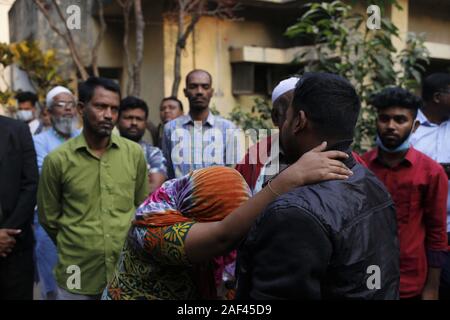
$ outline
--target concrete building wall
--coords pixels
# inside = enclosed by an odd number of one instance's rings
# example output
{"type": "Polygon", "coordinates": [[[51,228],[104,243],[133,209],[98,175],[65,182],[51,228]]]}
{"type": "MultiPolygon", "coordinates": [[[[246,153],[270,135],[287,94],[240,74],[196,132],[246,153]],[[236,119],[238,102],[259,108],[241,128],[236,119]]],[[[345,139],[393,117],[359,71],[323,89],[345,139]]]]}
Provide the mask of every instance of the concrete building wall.
{"type": "Polygon", "coordinates": [[[33,38],[33,34],[38,28],[38,16],[33,1],[16,0],[12,6],[8,14],[9,18],[10,42],[16,42],[33,38]]]}
{"type": "Polygon", "coordinates": [[[9,43],[10,36],[9,35],[9,22],[8,13],[14,1],[15,0],[0,0],[0,42],[7,43],[9,43]]]}
{"type": "Polygon", "coordinates": [[[431,1],[416,0],[414,1],[409,1],[409,31],[426,34],[426,41],[431,42],[450,45],[450,1],[445,0],[431,1]]]}
{"type": "MultiPolygon", "coordinates": [[[[159,123],[159,106],[160,102],[165,95],[164,88],[164,64],[165,58],[163,44],[163,7],[162,2],[154,1],[152,2],[144,2],[143,10],[145,23],[146,23],[144,37],[144,54],[141,75],[141,98],[145,100],[149,107],[149,119],[154,123],[159,123]]],[[[135,27],[134,21],[130,27],[130,52],[132,64],[134,63],[135,53],[135,27]]],[[[125,69],[123,72],[123,85],[127,84],[127,73],[125,69]]],[[[120,48],[122,51],[122,36],[120,39],[120,48]]],[[[124,57],[123,55],[123,65],[125,65],[124,57]]]]}
{"type": "MultiPolygon", "coordinates": [[[[266,60],[275,64],[282,60],[268,57],[274,52],[279,55],[283,50],[273,51],[269,48],[288,49],[304,44],[283,37],[286,27],[297,14],[297,8],[282,11],[282,6],[275,4],[280,1],[253,1],[252,3],[276,3],[270,8],[260,6],[245,10],[245,20],[239,21],[222,20],[205,17],[201,19],[182,54],[181,84],[179,90],[179,97],[188,105],[183,93],[185,75],[194,68],[206,69],[212,74],[215,93],[212,103],[222,114],[226,114],[235,106],[251,107],[254,97],[264,97],[264,95],[249,94],[232,95],[232,66],[230,52],[237,48],[259,48],[264,61],[254,62],[262,64],[266,60]]],[[[158,108],[160,100],[171,93],[176,35],[176,24],[163,15],[163,0],[143,1],[146,26],[145,33],[145,49],[142,73],[142,96],[150,105],[150,118],[158,122],[158,108]]],[[[396,10],[388,7],[386,12],[400,27],[403,40],[407,31],[426,32],[428,45],[434,55],[442,59],[450,59],[450,37],[449,0],[435,0],[436,6],[425,0],[398,0],[407,10],[396,10]]],[[[63,53],[67,70],[74,70],[69,58],[66,46],[50,29],[44,17],[31,9],[31,1],[17,0],[13,8],[14,26],[11,30],[11,37],[18,40],[30,38],[42,41],[47,48],[56,47],[63,53]]],[[[120,7],[112,1],[106,8],[108,29],[99,52],[99,68],[112,68],[120,71],[119,78],[125,93],[127,79],[123,49],[123,23],[120,7]]],[[[82,29],[74,32],[86,65],[90,66],[90,53],[95,42],[99,26],[98,19],[93,16],[93,0],[62,0],[63,8],[75,3],[82,7],[82,29]]],[[[130,26],[130,53],[133,61],[135,43],[134,22],[130,26]]],[[[355,9],[361,13],[365,13],[365,8],[359,2],[355,9]]],[[[395,46],[402,47],[402,41],[397,41],[395,46]]],[[[296,1],[285,1],[291,3],[296,1]]]]}
{"type": "MultiPolygon", "coordinates": [[[[32,1],[26,0],[16,0],[9,13],[10,25],[10,34],[12,42],[27,40],[37,41],[43,50],[56,49],[57,57],[61,62],[61,71],[64,77],[73,77],[75,70],[69,51],[65,42],[50,26],[46,18],[32,1]]],[[[81,11],[81,28],[71,30],[82,60],[86,66],[89,66],[91,57],[90,53],[95,41],[96,33],[95,21],[92,16],[93,4],[93,0],[62,0],[59,4],[64,15],[67,16],[67,8],[72,5],[78,6],[81,11]]],[[[50,12],[53,23],[64,33],[66,21],[61,21],[56,10],[50,12]]]]}
{"type": "MultiPolygon", "coordinates": [[[[187,73],[196,68],[204,69],[210,72],[213,78],[213,85],[215,92],[212,103],[223,115],[231,111],[233,107],[237,105],[250,106],[253,100],[257,95],[233,96],[232,91],[232,69],[230,59],[230,48],[246,46],[272,47],[277,37],[281,36],[270,25],[255,21],[238,21],[222,20],[206,17],[200,20],[193,35],[189,39],[187,46],[182,55],[181,70],[182,81],[179,90],[179,96],[187,106],[187,102],[182,91],[185,86],[184,80],[187,73]]],[[[173,71],[176,36],[176,25],[169,20],[165,20],[164,27],[164,53],[165,58],[164,67],[164,91],[166,95],[170,95],[174,78],[173,71]]]]}

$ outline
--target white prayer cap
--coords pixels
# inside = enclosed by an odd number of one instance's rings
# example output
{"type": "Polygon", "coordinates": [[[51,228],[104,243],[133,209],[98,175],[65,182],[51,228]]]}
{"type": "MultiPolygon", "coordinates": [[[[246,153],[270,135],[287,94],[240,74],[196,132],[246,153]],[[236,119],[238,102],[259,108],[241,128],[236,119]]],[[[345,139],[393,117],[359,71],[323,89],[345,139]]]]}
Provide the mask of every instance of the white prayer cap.
{"type": "Polygon", "coordinates": [[[46,104],[47,108],[50,108],[53,102],[53,98],[62,93],[67,93],[71,95],[73,95],[71,91],[65,87],[61,86],[56,86],[47,93],[46,100],[46,104]]]}
{"type": "Polygon", "coordinates": [[[287,79],[280,82],[275,88],[272,93],[272,103],[273,103],[282,95],[294,89],[295,89],[296,85],[300,79],[299,77],[292,77],[287,79]]]}

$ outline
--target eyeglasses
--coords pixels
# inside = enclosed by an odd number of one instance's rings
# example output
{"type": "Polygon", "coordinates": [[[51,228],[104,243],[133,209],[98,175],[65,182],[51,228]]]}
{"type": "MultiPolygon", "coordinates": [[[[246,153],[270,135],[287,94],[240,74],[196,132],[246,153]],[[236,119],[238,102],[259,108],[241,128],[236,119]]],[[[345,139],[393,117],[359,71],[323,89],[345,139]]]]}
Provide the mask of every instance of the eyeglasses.
{"type": "Polygon", "coordinates": [[[74,109],[76,106],[76,102],[74,101],[59,101],[61,102],[57,102],[53,104],[52,103],[52,107],[59,109],[63,109],[68,107],[72,109],[74,109]]]}

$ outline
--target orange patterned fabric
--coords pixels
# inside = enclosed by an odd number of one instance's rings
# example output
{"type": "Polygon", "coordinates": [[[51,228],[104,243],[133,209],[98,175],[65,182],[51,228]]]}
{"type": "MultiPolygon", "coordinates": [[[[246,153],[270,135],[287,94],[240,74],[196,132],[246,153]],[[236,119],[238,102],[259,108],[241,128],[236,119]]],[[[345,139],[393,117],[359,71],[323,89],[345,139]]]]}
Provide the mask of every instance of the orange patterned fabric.
{"type": "Polygon", "coordinates": [[[250,198],[250,192],[248,186],[240,173],[231,168],[218,166],[196,170],[182,178],[169,181],[162,186],[159,190],[154,193],[142,204],[138,210],[134,224],[141,226],[166,226],[190,221],[197,222],[203,222],[220,221],[250,198]]]}
{"type": "Polygon", "coordinates": [[[250,197],[250,191],[243,177],[235,169],[224,167],[210,167],[194,171],[184,177],[167,181],[138,208],[133,226],[130,231],[113,280],[103,294],[105,299],[192,299],[196,298],[211,299],[217,298],[217,287],[222,283],[225,266],[234,264],[235,252],[216,258],[201,264],[191,265],[187,258],[184,248],[186,238],[192,226],[197,222],[220,221],[232,212],[250,197]]]}

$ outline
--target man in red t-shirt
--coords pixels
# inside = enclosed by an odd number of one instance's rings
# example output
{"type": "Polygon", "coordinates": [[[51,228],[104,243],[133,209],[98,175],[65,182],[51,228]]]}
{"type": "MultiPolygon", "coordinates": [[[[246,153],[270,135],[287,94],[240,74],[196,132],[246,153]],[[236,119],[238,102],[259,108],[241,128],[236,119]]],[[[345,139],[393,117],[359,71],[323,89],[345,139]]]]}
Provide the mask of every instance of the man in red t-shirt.
{"type": "Polygon", "coordinates": [[[444,262],[447,245],[446,220],[446,211],[448,186],[446,173],[440,165],[429,157],[413,148],[410,144],[410,137],[420,124],[414,120],[422,100],[406,90],[399,88],[387,88],[375,96],[371,103],[378,110],[377,127],[377,147],[362,156],[367,165],[386,186],[391,194],[396,206],[400,246],[400,299],[438,299],[440,275],[441,268],[444,262]]]}

